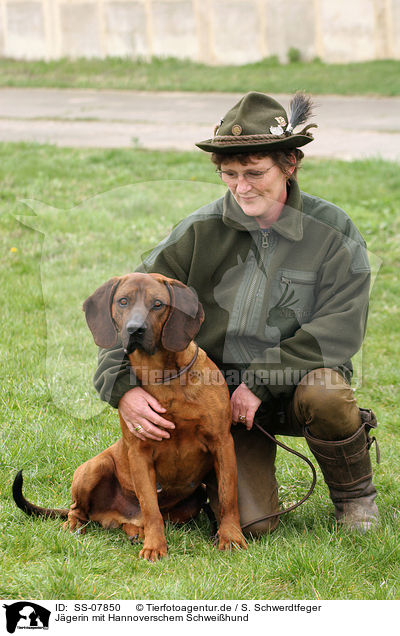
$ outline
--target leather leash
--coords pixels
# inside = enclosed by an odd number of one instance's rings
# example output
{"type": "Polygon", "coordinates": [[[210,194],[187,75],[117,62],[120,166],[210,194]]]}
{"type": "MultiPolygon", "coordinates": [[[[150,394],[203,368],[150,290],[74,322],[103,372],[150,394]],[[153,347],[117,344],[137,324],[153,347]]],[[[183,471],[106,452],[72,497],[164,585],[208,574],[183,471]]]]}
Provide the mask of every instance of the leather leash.
{"type": "Polygon", "coordinates": [[[274,436],[270,434],[259,424],[255,421],[254,425],[265,435],[278,446],[300,458],[310,466],[313,475],[311,486],[305,496],[300,500],[294,504],[283,510],[280,510],[263,516],[253,520],[241,526],[242,530],[254,524],[272,517],[278,517],[291,511],[303,504],[310,496],[314,490],[317,479],[316,471],[314,466],[310,460],[305,456],[277,440],[274,436]]]}

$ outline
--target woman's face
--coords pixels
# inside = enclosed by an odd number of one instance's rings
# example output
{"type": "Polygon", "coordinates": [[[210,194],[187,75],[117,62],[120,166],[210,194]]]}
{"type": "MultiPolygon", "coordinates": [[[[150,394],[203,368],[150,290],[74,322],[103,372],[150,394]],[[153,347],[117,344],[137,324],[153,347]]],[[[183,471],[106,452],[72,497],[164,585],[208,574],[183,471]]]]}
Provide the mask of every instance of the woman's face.
{"type": "Polygon", "coordinates": [[[237,160],[232,160],[228,158],[221,163],[221,178],[227,186],[246,216],[253,217],[259,223],[260,227],[268,227],[277,220],[287,197],[286,186],[287,178],[278,166],[274,164],[269,156],[259,159],[250,157],[249,161],[245,166],[237,160]]]}

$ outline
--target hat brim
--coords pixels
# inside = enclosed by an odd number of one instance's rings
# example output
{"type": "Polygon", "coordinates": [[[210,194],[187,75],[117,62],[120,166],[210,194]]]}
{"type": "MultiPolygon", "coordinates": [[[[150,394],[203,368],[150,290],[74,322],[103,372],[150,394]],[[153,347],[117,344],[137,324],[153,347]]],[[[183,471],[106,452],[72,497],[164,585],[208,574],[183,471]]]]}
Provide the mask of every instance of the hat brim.
{"type": "Polygon", "coordinates": [[[218,136],[195,144],[200,149],[207,152],[212,152],[220,154],[229,154],[259,152],[291,149],[301,147],[309,143],[315,139],[312,135],[306,135],[296,134],[282,139],[262,140],[252,141],[248,143],[239,142],[240,137],[234,137],[233,135],[231,140],[220,140],[218,143],[218,136]]]}

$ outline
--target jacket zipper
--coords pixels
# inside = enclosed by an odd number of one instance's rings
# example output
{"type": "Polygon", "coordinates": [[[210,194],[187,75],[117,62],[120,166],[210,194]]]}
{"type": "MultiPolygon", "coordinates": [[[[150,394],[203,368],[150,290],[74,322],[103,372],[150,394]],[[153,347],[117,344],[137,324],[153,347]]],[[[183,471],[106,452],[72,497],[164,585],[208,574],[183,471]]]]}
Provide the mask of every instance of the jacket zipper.
{"type": "Polygon", "coordinates": [[[253,268],[251,282],[248,289],[248,293],[246,297],[245,305],[246,311],[243,312],[242,317],[240,324],[240,333],[243,333],[245,328],[251,307],[255,289],[257,281],[257,276],[255,275],[257,271],[257,263],[255,260],[255,268],[253,268]]]}
{"type": "MultiPolygon", "coordinates": [[[[255,261],[255,266],[253,269],[251,281],[249,286],[248,291],[246,298],[245,305],[246,311],[243,312],[242,318],[240,322],[240,333],[244,332],[249,314],[252,308],[252,304],[254,299],[254,293],[256,288],[257,282],[257,272],[259,268],[257,264],[257,258],[255,261]]],[[[261,243],[261,247],[265,249],[271,246],[270,236],[272,231],[269,229],[264,230],[260,230],[261,243]]]]}
{"type": "Polygon", "coordinates": [[[288,285],[292,283],[308,285],[314,285],[316,281],[314,280],[307,280],[291,277],[290,279],[282,275],[281,278],[281,282],[284,284],[288,285]]]}
{"type": "Polygon", "coordinates": [[[267,229],[261,229],[261,236],[262,240],[261,245],[263,248],[266,248],[270,246],[270,241],[271,229],[269,228],[267,229]]]}

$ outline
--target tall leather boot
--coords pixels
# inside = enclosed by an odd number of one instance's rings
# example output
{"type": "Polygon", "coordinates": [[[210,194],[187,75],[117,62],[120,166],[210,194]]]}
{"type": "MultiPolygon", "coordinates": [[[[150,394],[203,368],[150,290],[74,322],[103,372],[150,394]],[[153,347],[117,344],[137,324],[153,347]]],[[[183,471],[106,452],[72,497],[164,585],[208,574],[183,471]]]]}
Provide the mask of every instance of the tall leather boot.
{"type": "MultiPolygon", "coordinates": [[[[366,532],[378,524],[379,514],[375,500],[377,492],[372,482],[372,468],[368,450],[376,439],[369,436],[370,429],[377,427],[377,421],[373,412],[368,409],[360,409],[362,425],[353,435],[346,439],[337,441],[327,441],[315,438],[310,433],[306,426],[304,434],[305,438],[313,454],[317,460],[329,489],[331,498],[335,507],[335,517],[340,524],[352,530],[366,532]]],[[[377,446],[377,462],[379,462],[379,450],[377,446]]]]}

